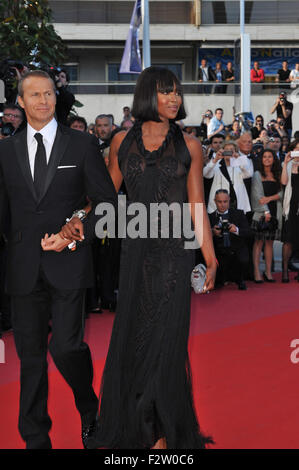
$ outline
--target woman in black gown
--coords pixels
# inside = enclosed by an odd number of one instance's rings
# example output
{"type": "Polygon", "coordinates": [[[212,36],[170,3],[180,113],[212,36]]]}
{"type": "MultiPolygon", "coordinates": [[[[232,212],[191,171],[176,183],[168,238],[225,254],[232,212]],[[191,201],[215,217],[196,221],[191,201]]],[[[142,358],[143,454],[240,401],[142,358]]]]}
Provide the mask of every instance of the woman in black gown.
{"type": "MultiPolygon", "coordinates": [[[[190,284],[191,272],[195,263],[193,249],[185,249],[185,230],[179,237],[169,229],[168,238],[160,216],[143,221],[146,226],[146,237],[127,237],[122,240],[122,247],[117,310],[101,385],[100,408],[97,430],[89,439],[88,448],[139,449],[159,448],[186,449],[204,448],[212,439],[204,436],[200,431],[193,404],[191,374],[188,355],[188,345],[191,289],[190,284]],[[156,223],[158,228],[156,238],[150,237],[150,225],[145,222],[156,223]]],[[[130,203],[142,203],[149,213],[151,203],[169,205],[174,203],[182,210],[184,203],[189,203],[194,230],[201,243],[201,249],[207,267],[205,291],[213,290],[216,272],[216,261],[208,216],[204,204],[202,170],[203,166],[201,145],[198,139],[182,132],[175,121],[186,117],[180,83],[174,74],[166,69],[151,67],[142,72],[137,82],[132,112],[136,122],[128,132],[122,131],[116,134],[111,143],[108,168],[117,192],[124,180],[130,203]],[[203,209],[201,222],[195,215],[199,206],[203,209]]],[[[60,245],[65,239],[82,240],[83,224],[76,218],[61,229],[61,234],[52,235],[44,244],[50,243],[46,249],[61,250],[60,245]]],[[[177,211],[169,212],[169,228],[178,229],[177,211]]],[[[132,220],[127,220],[127,229],[132,228],[132,220]]]]}
{"type": "MultiPolygon", "coordinates": [[[[160,231],[157,238],[125,238],[122,243],[122,249],[117,310],[101,386],[99,425],[96,442],[90,443],[90,447],[120,448],[203,448],[211,440],[201,434],[193,405],[191,377],[188,355],[188,343],[190,312],[190,277],[194,262],[194,251],[184,248],[184,236],[163,238],[160,231]]],[[[204,203],[202,176],[202,156],[201,145],[198,139],[183,133],[173,120],[185,118],[181,86],[174,74],[166,69],[151,67],[142,72],[136,86],[132,113],[136,121],[134,127],[128,132],[119,132],[112,141],[108,168],[117,192],[124,179],[127,189],[129,202],[140,202],[148,209],[151,203],[177,203],[181,206],[189,201],[191,205],[191,214],[194,222],[195,203],[204,203]]],[[[203,241],[201,248],[207,267],[206,291],[213,289],[216,270],[216,262],[208,218],[204,208],[202,228],[195,226],[195,233],[202,229],[203,241]]]]}

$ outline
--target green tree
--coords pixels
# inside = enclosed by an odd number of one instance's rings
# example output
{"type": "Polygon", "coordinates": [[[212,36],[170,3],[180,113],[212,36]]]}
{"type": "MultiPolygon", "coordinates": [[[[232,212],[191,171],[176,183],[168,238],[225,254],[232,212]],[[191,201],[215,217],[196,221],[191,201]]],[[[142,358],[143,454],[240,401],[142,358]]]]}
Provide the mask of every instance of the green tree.
{"type": "Polygon", "coordinates": [[[56,65],[62,64],[66,60],[67,50],[62,40],[56,32],[51,22],[52,13],[47,0],[0,0],[0,60],[8,58],[21,61],[27,63],[36,63],[56,65]]]}

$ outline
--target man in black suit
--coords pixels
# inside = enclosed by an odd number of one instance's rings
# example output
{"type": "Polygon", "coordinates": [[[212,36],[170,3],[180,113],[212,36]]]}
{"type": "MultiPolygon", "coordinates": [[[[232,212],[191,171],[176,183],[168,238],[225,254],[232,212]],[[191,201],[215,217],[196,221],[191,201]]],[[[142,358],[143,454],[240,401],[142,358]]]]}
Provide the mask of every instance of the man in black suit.
{"type": "MultiPolygon", "coordinates": [[[[99,155],[97,144],[91,136],[62,126],[54,119],[56,96],[54,83],[44,71],[34,71],[23,77],[19,84],[19,103],[26,113],[28,124],[24,131],[0,143],[0,218],[4,218],[5,207],[8,203],[11,220],[11,230],[8,249],[7,290],[12,300],[12,322],[17,352],[21,362],[21,383],[19,429],[28,449],[51,448],[49,433],[51,421],[47,411],[48,384],[47,371],[47,358],[49,322],[51,318],[52,334],[49,344],[49,349],[57,367],[73,391],[76,405],[81,417],[82,427],[82,437],[84,448],[90,434],[95,430],[98,405],[98,400],[92,388],[93,370],[89,348],[83,341],[83,306],[85,289],[91,286],[93,280],[91,251],[88,241],[93,239],[96,219],[94,208],[84,222],[84,242],[78,242],[76,251],[69,249],[70,240],[62,239],[58,252],[41,250],[41,241],[46,234],[59,233],[67,217],[71,217],[74,211],[85,206],[87,196],[92,202],[94,207],[98,202],[106,201],[116,205],[115,190],[103,160],[99,155]]],[[[81,212],[76,215],[83,219],[85,214],[81,212]]]]}
{"type": "MultiPolygon", "coordinates": [[[[212,67],[207,64],[207,60],[205,58],[201,60],[201,64],[198,70],[198,82],[200,83],[213,82],[216,80],[216,76],[212,68],[212,67]]],[[[199,87],[199,93],[211,93],[212,86],[205,85],[201,87],[199,87]]]]}
{"type": "Polygon", "coordinates": [[[246,240],[250,235],[250,228],[246,217],[241,210],[229,208],[230,198],[227,190],[221,189],[215,193],[215,202],[217,210],[209,215],[213,234],[213,238],[215,251],[219,264],[217,275],[217,285],[223,285],[225,281],[234,280],[238,285],[240,290],[246,290],[246,285],[244,281],[244,276],[248,266],[249,258],[246,240]]]}

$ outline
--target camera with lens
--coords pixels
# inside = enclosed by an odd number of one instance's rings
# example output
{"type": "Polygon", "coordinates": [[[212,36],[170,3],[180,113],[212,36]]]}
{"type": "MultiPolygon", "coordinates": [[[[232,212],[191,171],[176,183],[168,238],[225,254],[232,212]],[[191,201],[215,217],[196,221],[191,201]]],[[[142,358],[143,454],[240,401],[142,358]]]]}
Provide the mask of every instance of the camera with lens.
{"type": "Polygon", "coordinates": [[[6,83],[8,83],[15,80],[17,76],[17,73],[15,69],[16,69],[20,72],[22,72],[24,65],[22,62],[9,59],[6,59],[0,62],[0,78],[6,83]]]}
{"type": "Polygon", "coordinates": [[[42,70],[48,73],[48,74],[55,84],[56,85],[59,81],[59,76],[58,78],[59,73],[63,70],[59,67],[57,66],[48,65],[44,65],[42,68],[42,70]]]}
{"type": "Polygon", "coordinates": [[[230,235],[229,231],[230,223],[228,219],[223,219],[221,217],[218,223],[218,228],[220,229],[221,233],[221,235],[223,238],[224,247],[229,247],[231,246],[230,239],[230,235]]]}

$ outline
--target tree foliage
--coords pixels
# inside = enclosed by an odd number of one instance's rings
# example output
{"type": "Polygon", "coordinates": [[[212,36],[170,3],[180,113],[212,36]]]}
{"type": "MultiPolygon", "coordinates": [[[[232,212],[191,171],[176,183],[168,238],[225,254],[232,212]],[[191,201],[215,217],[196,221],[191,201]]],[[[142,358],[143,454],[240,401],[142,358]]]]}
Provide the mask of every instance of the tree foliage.
{"type": "Polygon", "coordinates": [[[56,32],[51,22],[52,13],[47,0],[0,0],[0,60],[8,58],[26,63],[36,63],[56,65],[62,64],[66,59],[66,47],[60,37],[56,32]]]}

